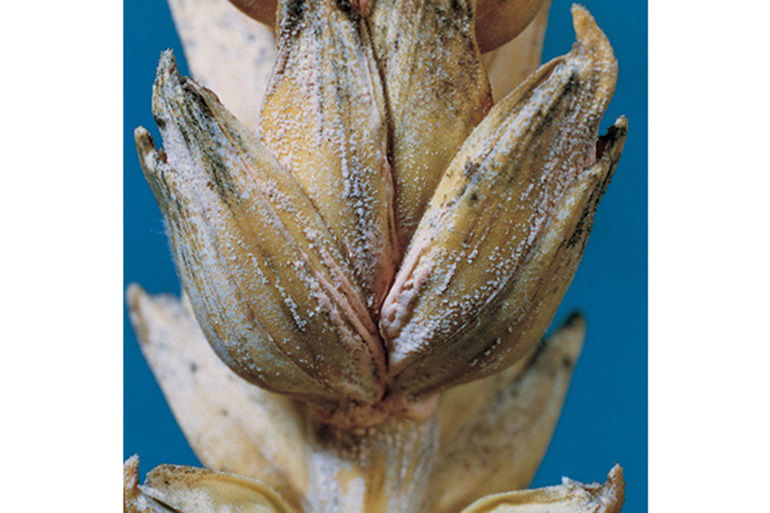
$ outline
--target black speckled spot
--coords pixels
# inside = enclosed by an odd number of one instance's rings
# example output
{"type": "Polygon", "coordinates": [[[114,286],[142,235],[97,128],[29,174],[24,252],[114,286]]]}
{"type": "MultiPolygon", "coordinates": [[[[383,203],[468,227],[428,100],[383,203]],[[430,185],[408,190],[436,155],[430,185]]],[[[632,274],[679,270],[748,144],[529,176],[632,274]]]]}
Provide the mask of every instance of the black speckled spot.
{"type": "Polygon", "coordinates": [[[336,0],[337,6],[345,15],[352,19],[356,17],[356,14],[353,8],[351,0],[336,0]]]}
{"type": "Polygon", "coordinates": [[[283,17],[281,21],[281,38],[293,33],[299,24],[300,25],[304,17],[306,6],[306,2],[303,0],[289,0],[284,6],[283,17]]]}
{"type": "Polygon", "coordinates": [[[165,129],[166,125],[166,121],[160,117],[156,115],[153,116],[153,117],[159,129],[161,130],[165,129]]]}
{"type": "Polygon", "coordinates": [[[463,168],[463,172],[466,177],[471,177],[476,174],[479,168],[479,163],[472,161],[467,161],[463,168]]]}
{"type": "Polygon", "coordinates": [[[468,17],[472,17],[474,10],[473,6],[473,2],[469,2],[460,0],[450,0],[449,4],[452,11],[457,15],[468,17]]]}

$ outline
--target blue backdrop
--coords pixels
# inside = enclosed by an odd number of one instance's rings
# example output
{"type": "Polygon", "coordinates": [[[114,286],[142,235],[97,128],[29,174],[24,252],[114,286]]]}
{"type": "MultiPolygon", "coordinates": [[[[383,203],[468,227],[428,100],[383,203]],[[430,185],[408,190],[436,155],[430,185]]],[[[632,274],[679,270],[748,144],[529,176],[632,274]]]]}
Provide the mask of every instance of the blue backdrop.
{"type": "MultiPolygon", "coordinates": [[[[557,484],[563,475],[582,481],[603,480],[614,462],[623,464],[627,484],[625,513],[646,512],[647,508],[647,1],[608,2],[601,0],[588,0],[584,2],[614,45],[620,71],[617,90],[602,125],[602,132],[622,113],[629,118],[630,130],[624,153],[613,180],[599,208],[590,242],[574,281],[554,321],[559,324],[572,310],[582,310],[588,321],[587,337],[552,444],[533,482],[533,487],[557,484]]],[[[124,281],[140,283],[149,293],[178,293],[179,287],[159,211],[138,166],[132,135],[135,127],[142,124],[160,141],[150,110],[151,87],[159,54],[163,49],[173,48],[182,73],[187,74],[186,61],[166,3],[162,0],[135,0],[125,3],[124,92],[125,147],[124,154],[124,281]]],[[[127,316],[124,320],[124,457],[138,452],[142,460],[142,473],[161,463],[200,465],[178,427],[138,347],[127,316]]],[[[544,50],[544,60],[568,51],[574,39],[568,0],[553,0],[544,50]]]]}

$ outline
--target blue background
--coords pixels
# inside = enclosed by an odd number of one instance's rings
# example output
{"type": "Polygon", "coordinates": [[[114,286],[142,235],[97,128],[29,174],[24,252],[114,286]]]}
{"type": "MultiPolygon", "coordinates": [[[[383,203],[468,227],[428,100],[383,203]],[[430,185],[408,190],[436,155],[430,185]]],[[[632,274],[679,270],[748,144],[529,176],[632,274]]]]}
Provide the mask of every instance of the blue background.
{"type": "MultiPolygon", "coordinates": [[[[645,1],[611,2],[596,0],[584,2],[613,44],[620,68],[617,91],[602,124],[602,133],[620,113],[629,117],[630,133],[614,178],[600,206],[585,256],[554,323],[560,323],[572,310],[581,310],[588,320],[588,334],[552,443],[533,483],[533,487],[557,484],[563,475],[582,481],[603,481],[611,465],[618,461],[624,468],[627,485],[625,513],[647,511],[647,6],[645,1]]],[[[140,283],[149,293],[178,293],[179,286],[159,211],[139,169],[132,136],[134,127],[142,124],[160,141],[150,111],[151,87],[159,54],[165,48],[173,48],[183,75],[188,70],[167,4],[162,0],[135,0],[124,3],[124,125],[124,281],[140,283]]],[[[126,315],[124,319],[124,457],[138,452],[142,461],[142,474],[160,463],[200,465],[175,421],[141,353],[126,315]]],[[[553,0],[543,55],[544,61],[569,50],[574,39],[568,1],[553,0]]]]}

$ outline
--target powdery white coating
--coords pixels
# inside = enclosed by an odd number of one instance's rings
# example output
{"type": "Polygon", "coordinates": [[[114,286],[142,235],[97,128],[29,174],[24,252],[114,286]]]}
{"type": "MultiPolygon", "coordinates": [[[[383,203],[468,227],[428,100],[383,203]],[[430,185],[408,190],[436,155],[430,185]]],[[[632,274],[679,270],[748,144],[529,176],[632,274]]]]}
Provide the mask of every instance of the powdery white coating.
{"type": "Polygon", "coordinates": [[[343,270],[346,261],[321,220],[288,174],[258,152],[260,147],[212,97],[190,82],[179,82],[168,54],[160,66],[154,106],[168,152],[168,163],[147,173],[166,216],[178,267],[204,332],[226,362],[248,379],[278,391],[332,401],[350,397],[370,403],[380,398],[384,368],[382,347],[351,272],[343,270]],[[305,242],[301,236],[311,232],[313,239],[305,242]],[[256,156],[257,166],[250,164],[256,156]]]}
{"type": "Polygon", "coordinates": [[[491,96],[474,33],[472,3],[464,1],[383,0],[374,2],[368,23],[372,36],[372,47],[382,73],[391,129],[391,154],[395,192],[395,215],[401,249],[406,247],[446,166],[460,145],[491,105],[491,96]]]}
{"type": "Polygon", "coordinates": [[[267,144],[291,172],[319,212],[353,267],[358,281],[364,289],[370,316],[375,316],[395,269],[398,253],[392,204],[393,191],[387,154],[387,128],[382,87],[370,47],[365,25],[354,15],[328,0],[304,3],[293,0],[282,4],[279,17],[278,56],[261,112],[260,128],[267,144]]]}
{"type": "MultiPolygon", "coordinates": [[[[448,385],[476,378],[509,365],[539,339],[572,276],[588,234],[596,202],[611,173],[612,162],[604,160],[589,181],[581,179],[597,160],[596,128],[614,87],[616,67],[609,43],[584,9],[573,8],[578,43],[568,55],[550,62],[494,108],[458,151],[436,189],[391,288],[398,253],[394,217],[410,218],[397,205],[410,195],[393,188],[389,157],[418,173],[414,181],[402,176],[419,195],[425,192],[421,165],[434,166],[456,143],[441,141],[443,122],[467,134],[489,98],[487,82],[462,71],[481,67],[473,36],[472,5],[461,2],[380,2],[367,20],[354,8],[329,0],[281,2],[278,58],[262,110],[261,137],[243,128],[207,90],[177,76],[168,55],[162,59],[153,107],[169,153],[155,152],[147,134],[138,134],[145,171],[167,219],[177,264],[204,332],[225,361],[252,382],[316,403],[323,417],[338,407],[354,419],[396,408],[411,411],[408,404],[448,385]],[[446,90],[463,91],[466,97],[442,107],[446,90]],[[276,148],[277,160],[271,156],[263,142],[276,148]]],[[[418,196],[406,202],[420,210],[418,196]]],[[[606,144],[622,146],[619,136],[606,144]]]]}
{"type": "MultiPolygon", "coordinates": [[[[576,7],[573,11],[578,42],[569,54],[546,65],[494,109],[465,142],[439,184],[381,310],[380,328],[390,347],[389,371],[395,378],[394,388],[417,394],[481,376],[505,366],[539,340],[570,281],[590,229],[584,210],[593,208],[594,189],[604,186],[601,178],[585,184],[582,177],[596,160],[595,150],[597,125],[614,89],[617,67],[608,42],[586,11],[576,7]],[[577,193],[581,202],[569,199],[577,193]],[[566,198],[571,208],[562,208],[566,198]]],[[[601,171],[607,176],[611,166],[605,165],[601,171]]]]}
{"type": "MultiPolygon", "coordinates": [[[[387,138],[367,147],[367,128],[380,124],[390,105],[379,105],[367,115],[332,110],[341,106],[380,102],[370,85],[380,77],[338,81],[369,92],[360,96],[336,87],[331,101],[318,90],[317,116],[304,119],[323,128],[309,139],[319,161],[334,161],[327,167],[306,166],[304,171],[330,176],[331,189],[310,179],[309,195],[338,194],[357,227],[341,229],[329,220],[339,212],[318,213],[315,204],[255,136],[238,124],[207,91],[176,76],[169,54],[162,59],[153,107],[169,154],[156,150],[146,130],[135,133],[142,166],[165,215],[176,261],[204,334],[231,367],[255,383],[315,404],[311,410],[287,398],[252,389],[255,399],[241,397],[238,377],[211,368],[183,343],[164,341],[175,338],[204,340],[197,323],[185,314],[171,322],[163,311],[179,312],[179,305],[149,304],[146,294],[129,290],[133,321],[145,347],[152,339],[153,372],[164,366],[163,391],[186,389],[168,400],[223,415],[222,422],[196,415],[184,428],[209,437],[207,443],[190,437],[196,452],[207,445],[228,466],[237,461],[269,486],[221,473],[170,466],[156,468],[140,491],[129,471],[126,505],[150,506],[148,511],[357,513],[368,511],[444,513],[465,508],[474,497],[527,485],[548,443],[582,338],[583,322],[573,319],[549,343],[532,346],[553,314],[581,256],[597,204],[617,161],[628,126],[622,118],[595,144],[595,127],[614,87],[614,63],[608,43],[583,8],[574,7],[579,43],[568,57],[553,61],[491,115],[487,128],[472,135],[439,185],[394,287],[400,290],[382,306],[383,322],[377,326],[378,306],[392,276],[361,273],[383,263],[370,259],[372,248],[397,259],[399,245],[366,225],[380,213],[367,198],[383,192],[364,178],[379,168],[387,184],[391,179],[387,157],[380,168],[369,164],[388,152],[387,138]],[[200,374],[220,385],[213,396],[192,391],[200,374]],[[503,373],[439,394],[436,390],[507,367],[503,373]],[[386,364],[378,328],[389,342],[391,369],[386,364]],[[276,485],[294,509],[287,507],[269,488],[276,485]],[[365,128],[348,135],[348,119],[365,128]]],[[[463,509],[464,513],[565,512],[617,513],[622,505],[622,471],[615,467],[605,485],[583,485],[565,478],[560,487],[490,496],[463,509]]],[[[463,130],[461,101],[438,107],[427,81],[414,86],[419,104],[413,126],[431,130],[396,138],[395,153],[411,172],[442,158],[440,120],[420,117],[431,111],[463,130]]],[[[326,8],[348,17],[334,22],[361,52],[338,68],[355,75],[360,70],[350,63],[372,60],[366,39],[370,26],[357,17],[371,8],[370,3],[288,0],[282,3],[295,18],[281,25],[284,44],[324,25],[317,17],[310,25],[297,11],[326,8]]],[[[462,2],[380,1],[381,13],[405,6],[423,24],[413,36],[422,44],[436,44],[421,37],[434,20],[455,40],[468,31],[473,5],[462,2]]],[[[456,58],[446,44],[434,50],[414,76],[456,80],[438,63],[456,58]]],[[[422,207],[405,212],[392,204],[392,183],[386,212],[392,229],[394,211],[415,225],[422,207]]],[[[311,57],[299,68],[322,83],[329,78],[311,57]]],[[[283,163],[309,160],[302,147],[290,142],[283,163]]],[[[434,192],[429,179],[420,175],[408,184],[417,195],[434,192]]],[[[298,124],[277,127],[281,137],[295,136],[308,127],[298,124]]]]}

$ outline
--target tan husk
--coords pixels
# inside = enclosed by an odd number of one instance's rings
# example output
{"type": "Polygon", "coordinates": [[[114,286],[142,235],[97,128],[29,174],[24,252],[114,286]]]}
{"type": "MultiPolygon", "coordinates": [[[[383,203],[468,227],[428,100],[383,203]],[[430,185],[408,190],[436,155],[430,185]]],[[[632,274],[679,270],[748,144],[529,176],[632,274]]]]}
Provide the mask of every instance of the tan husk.
{"type": "MultiPolygon", "coordinates": [[[[241,12],[221,0],[168,0],[176,28],[181,38],[186,59],[193,77],[204,86],[215,91],[224,105],[247,127],[256,127],[261,101],[275,55],[273,30],[277,1],[247,0],[230,0],[241,12]]],[[[538,0],[542,4],[534,19],[517,36],[491,52],[481,48],[482,58],[494,99],[500,100],[539,66],[543,40],[548,19],[550,0],[538,0]]]]}
{"type": "Polygon", "coordinates": [[[564,478],[561,485],[538,489],[509,492],[482,498],[461,512],[464,513],[619,513],[624,503],[624,484],[622,468],[616,464],[610,471],[606,483],[602,484],[595,483],[586,485],[564,478]]]}
{"type": "Polygon", "coordinates": [[[442,396],[437,415],[441,431],[437,461],[431,474],[428,512],[447,513],[458,511],[481,495],[526,488],[530,483],[546,451],[560,414],[573,370],[582,347],[585,334],[585,321],[578,315],[573,315],[556,333],[534,349],[530,355],[512,367],[487,378],[449,389],[442,396]]]}
{"type": "Polygon", "coordinates": [[[131,320],[140,342],[140,347],[168,402],[176,419],[198,458],[207,468],[257,478],[278,491],[297,507],[296,498],[303,496],[307,488],[307,472],[304,460],[304,421],[300,404],[284,396],[268,392],[252,385],[238,376],[215,355],[194,317],[188,301],[181,302],[172,296],[148,296],[138,285],[132,285],[127,292],[131,320]]]}
{"type": "Polygon", "coordinates": [[[589,235],[595,207],[609,181],[625,139],[626,123],[622,118],[606,137],[597,142],[598,123],[614,91],[617,67],[609,42],[584,8],[572,8],[578,41],[571,52],[544,65],[497,105],[467,139],[445,172],[419,225],[381,310],[380,329],[389,347],[389,368],[394,390],[418,396],[499,371],[515,362],[542,337],[572,278],[589,235]],[[611,148],[600,155],[597,145],[611,148]]]}
{"type": "MultiPolygon", "coordinates": [[[[294,510],[277,493],[258,481],[237,476],[184,466],[170,465],[159,465],[148,474],[144,485],[138,485],[138,457],[132,456],[124,465],[124,513],[297,513],[306,512],[351,513],[358,512],[377,513],[411,511],[421,511],[417,509],[403,509],[404,504],[391,500],[386,504],[371,501],[364,490],[357,489],[355,481],[357,476],[337,476],[334,484],[351,488],[353,492],[349,497],[337,497],[333,503],[308,505],[304,510],[294,510]]],[[[460,513],[620,513],[624,500],[624,485],[622,469],[617,465],[610,470],[606,484],[583,484],[564,478],[561,485],[529,490],[502,493],[483,497],[464,509],[460,513]]],[[[378,490],[382,492],[388,489],[386,481],[378,490]]],[[[329,470],[345,473],[344,469],[333,468],[329,470]]],[[[404,479],[401,484],[412,484],[404,479]]],[[[408,479],[408,473],[401,476],[408,479]]]]}
{"type": "Polygon", "coordinates": [[[329,406],[350,401],[376,402],[383,394],[384,360],[382,346],[347,257],[338,247],[332,233],[290,175],[255,137],[223,108],[214,95],[188,79],[179,78],[170,51],[162,55],[153,95],[153,112],[161,128],[166,151],[156,150],[148,133],[140,127],[135,133],[141,165],[166,221],[176,263],[200,325],[219,356],[247,380],[270,389],[329,406]]]}
{"type": "Polygon", "coordinates": [[[474,32],[472,0],[438,0],[431,2],[416,0],[376,0],[367,23],[371,30],[372,46],[383,77],[391,127],[391,155],[393,179],[395,190],[395,213],[400,248],[405,249],[447,165],[462,142],[485,115],[491,105],[491,94],[474,32]]]}
{"type": "Polygon", "coordinates": [[[184,433],[203,464],[210,469],[234,473],[258,480],[276,491],[298,511],[325,511],[340,503],[348,504],[345,512],[409,511],[456,512],[482,494],[525,487],[535,472],[557,422],[572,371],[582,344],[585,329],[583,320],[575,316],[522,363],[494,376],[451,389],[443,394],[435,415],[425,422],[392,418],[377,426],[350,431],[320,424],[296,401],[255,388],[239,378],[212,353],[189,308],[170,296],[151,297],[135,286],[128,291],[131,317],[144,353],[184,433]]]}
{"type": "Polygon", "coordinates": [[[395,272],[399,253],[393,211],[393,186],[387,154],[387,126],[383,91],[365,24],[351,11],[338,8],[335,0],[287,0],[280,3],[277,56],[262,108],[259,126],[267,145],[285,167],[291,172],[350,260],[372,316],[376,313],[395,272]]]}
{"type": "Polygon", "coordinates": [[[560,486],[514,492],[529,485],[553,433],[586,330],[583,319],[575,315],[548,340],[541,340],[582,255],[598,202],[614,171],[627,133],[627,121],[621,116],[604,136],[597,138],[598,123],[614,90],[617,68],[609,42],[584,7],[572,7],[578,41],[569,54],[551,61],[527,78],[539,59],[550,0],[465,1],[433,0],[330,0],[232,1],[244,14],[222,0],[169,0],[194,76],[224,93],[230,112],[209,89],[178,75],[170,51],[162,56],[153,93],[153,111],[166,147],[158,150],[145,128],[135,132],[140,162],[164,215],[185,293],[181,301],[169,296],[150,297],[136,285],[128,289],[129,312],[143,351],[181,427],[206,470],[170,465],[156,467],[139,486],[137,457],[124,465],[124,506],[127,513],[203,513],[247,511],[270,513],[534,513],[555,512],[616,513],[623,502],[622,471],[616,465],[604,485],[584,485],[566,480],[560,486]],[[262,63],[277,55],[258,119],[257,105],[266,76],[262,63]],[[277,49],[272,46],[271,31],[246,16],[269,22],[277,11],[277,49]],[[237,55],[220,47],[229,39],[242,47],[256,41],[248,54],[237,55]],[[504,43],[534,19],[521,36],[482,58],[481,51],[504,43]],[[243,80],[223,72],[230,64],[243,80]],[[504,98],[490,110],[492,95],[504,98]]]}
{"type": "Polygon", "coordinates": [[[136,486],[138,471],[138,459],[135,455],[124,464],[124,512],[129,513],[296,513],[274,490],[258,481],[229,474],[191,467],[174,465],[160,465],[147,474],[145,482],[142,486],[136,486]]]}

